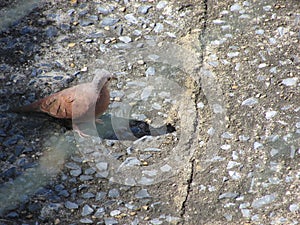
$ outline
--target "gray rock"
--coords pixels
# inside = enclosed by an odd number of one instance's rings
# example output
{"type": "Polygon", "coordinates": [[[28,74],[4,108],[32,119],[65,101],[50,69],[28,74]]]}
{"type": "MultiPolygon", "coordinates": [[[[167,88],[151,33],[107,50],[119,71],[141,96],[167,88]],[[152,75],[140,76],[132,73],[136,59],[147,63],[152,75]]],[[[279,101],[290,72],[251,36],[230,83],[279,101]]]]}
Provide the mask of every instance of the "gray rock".
{"type": "Polygon", "coordinates": [[[73,202],[67,201],[68,202],[64,202],[66,203],[64,204],[66,208],[71,209],[77,209],[79,207],[78,204],[77,204],[73,202]]]}
{"type": "Polygon", "coordinates": [[[111,225],[118,224],[118,221],[113,218],[106,218],[104,219],[105,225],[111,225]]]}
{"type": "Polygon", "coordinates": [[[141,14],[147,14],[149,10],[152,6],[150,5],[143,5],[138,8],[138,12],[141,14]]]}
{"type": "Polygon", "coordinates": [[[105,210],[102,206],[101,208],[98,208],[95,213],[94,216],[97,218],[103,218],[103,217],[105,214],[105,210]]]}
{"type": "Polygon", "coordinates": [[[74,177],[78,177],[82,172],[82,170],[80,169],[74,169],[76,170],[71,170],[70,173],[70,175],[74,177]]]}
{"type": "Polygon", "coordinates": [[[243,101],[241,105],[244,106],[244,105],[249,106],[253,105],[258,103],[258,100],[256,98],[252,97],[249,98],[243,101]]]}
{"type": "Polygon", "coordinates": [[[116,24],[118,22],[119,22],[120,19],[118,18],[104,17],[106,18],[103,18],[101,22],[101,26],[112,26],[116,24]]]}
{"type": "Polygon", "coordinates": [[[153,32],[160,33],[164,30],[164,28],[163,24],[159,23],[156,23],[156,24],[153,30],[155,31],[153,32]]]}
{"type": "Polygon", "coordinates": [[[104,199],[106,195],[106,192],[98,192],[96,195],[95,199],[96,201],[100,201],[104,199]]]}
{"type": "Polygon", "coordinates": [[[227,193],[224,193],[220,195],[219,194],[219,199],[230,198],[234,199],[238,197],[240,195],[237,193],[229,192],[225,192],[227,193]]]}
{"type": "Polygon", "coordinates": [[[122,36],[118,38],[120,39],[119,40],[125,43],[129,43],[133,40],[128,36],[122,36]]]}
{"type": "Polygon", "coordinates": [[[153,67],[148,67],[145,73],[147,77],[148,76],[154,76],[155,74],[155,68],[153,67]]]}
{"type": "Polygon", "coordinates": [[[168,5],[168,2],[166,1],[162,1],[158,2],[158,4],[156,6],[157,9],[160,10],[164,8],[168,5]]]}
{"type": "Polygon", "coordinates": [[[83,206],[85,207],[83,207],[81,215],[84,216],[86,216],[92,214],[94,211],[94,209],[87,204],[85,205],[83,206]]]}
{"type": "Polygon", "coordinates": [[[118,198],[120,195],[120,193],[118,189],[114,188],[114,189],[109,190],[108,195],[108,197],[113,198],[118,198]]]}
{"type": "Polygon", "coordinates": [[[295,86],[297,84],[298,78],[299,77],[294,77],[292,78],[287,78],[282,80],[282,84],[286,86],[295,86]]]}
{"type": "Polygon", "coordinates": [[[88,192],[86,193],[85,193],[81,196],[85,199],[90,199],[95,197],[95,194],[91,193],[92,192],[88,192]]]}
{"type": "Polygon", "coordinates": [[[108,168],[108,163],[106,162],[100,162],[96,164],[97,169],[100,171],[106,171],[108,168]]]}
{"type": "Polygon", "coordinates": [[[94,223],[93,220],[86,218],[82,218],[84,219],[80,219],[80,223],[85,224],[93,224],[94,223]]]}
{"type": "Polygon", "coordinates": [[[272,194],[263,196],[263,197],[257,199],[252,202],[251,206],[256,209],[259,208],[260,208],[268,204],[269,204],[276,200],[277,194],[275,193],[272,194]]]}
{"type": "Polygon", "coordinates": [[[140,199],[147,198],[151,197],[149,194],[147,189],[142,189],[136,193],[135,196],[136,198],[140,199]]]}
{"type": "Polygon", "coordinates": [[[125,18],[128,22],[133,24],[137,24],[138,22],[137,18],[132,14],[127,14],[126,13],[125,18]]]}

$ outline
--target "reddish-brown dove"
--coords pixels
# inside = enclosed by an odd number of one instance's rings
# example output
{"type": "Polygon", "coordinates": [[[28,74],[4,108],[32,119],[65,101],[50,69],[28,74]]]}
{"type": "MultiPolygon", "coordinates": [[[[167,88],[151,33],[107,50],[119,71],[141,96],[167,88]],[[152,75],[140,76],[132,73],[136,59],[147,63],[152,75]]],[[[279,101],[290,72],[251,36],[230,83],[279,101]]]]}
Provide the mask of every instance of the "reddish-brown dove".
{"type": "Polygon", "coordinates": [[[18,112],[41,112],[46,113],[53,117],[57,118],[66,119],[73,119],[73,127],[76,132],[81,136],[88,136],[81,132],[78,127],[77,124],[82,122],[93,121],[105,112],[110,102],[110,96],[108,87],[110,79],[115,78],[107,71],[102,69],[100,70],[96,70],[94,79],[89,83],[85,83],[65,89],[61,91],[39,100],[31,104],[20,107],[11,111],[18,112]]]}

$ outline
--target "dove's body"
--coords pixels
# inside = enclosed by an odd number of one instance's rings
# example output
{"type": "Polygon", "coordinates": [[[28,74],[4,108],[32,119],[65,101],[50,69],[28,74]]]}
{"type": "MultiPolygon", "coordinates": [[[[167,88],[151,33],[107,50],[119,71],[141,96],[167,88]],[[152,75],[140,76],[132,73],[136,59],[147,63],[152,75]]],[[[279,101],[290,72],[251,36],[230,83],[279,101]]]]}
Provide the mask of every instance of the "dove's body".
{"type": "Polygon", "coordinates": [[[76,86],[68,88],[37,101],[31,104],[23,106],[11,111],[18,112],[41,112],[46,113],[53,117],[63,119],[72,119],[73,123],[77,123],[94,120],[105,112],[110,102],[110,96],[108,86],[108,82],[112,77],[109,72],[103,70],[99,70],[92,82],[88,83],[80,84],[76,86]]]}

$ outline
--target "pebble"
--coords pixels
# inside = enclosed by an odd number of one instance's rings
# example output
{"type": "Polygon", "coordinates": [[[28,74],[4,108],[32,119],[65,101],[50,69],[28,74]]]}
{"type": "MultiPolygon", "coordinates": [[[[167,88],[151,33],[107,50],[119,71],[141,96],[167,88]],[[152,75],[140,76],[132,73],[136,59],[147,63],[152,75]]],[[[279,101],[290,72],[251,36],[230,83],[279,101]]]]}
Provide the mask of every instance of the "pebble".
{"type": "Polygon", "coordinates": [[[113,198],[118,198],[120,195],[120,193],[118,189],[114,188],[110,190],[109,189],[108,196],[108,197],[113,198]]]}
{"type": "Polygon", "coordinates": [[[122,36],[118,38],[120,39],[119,40],[125,43],[129,43],[133,40],[128,36],[122,36]]]}
{"type": "Polygon", "coordinates": [[[92,214],[94,211],[94,209],[87,204],[85,205],[83,206],[85,207],[83,207],[81,215],[84,216],[86,216],[92,214]]]}
{"type": "Polygon", "coordinates": [[[244,106],[244,105],[249,106],[253,105],[258,103],[258,100],[256,98],[252,97],[249,98],[243,101],[241,105],[244,106]]]}
{"type": "Polygon", "coordinates": [[[294,77],[292,78],[287,78],[282,80],[282,84],[286,86],[295,86],[297,84],[298,78],[299,77],[294,77]]]}
{"type": "Polygon", "coordinates": [[[256,150],[263,147],[263,144],[262,144],[258,142],[254,142],[253,146],[254,150],[256,150]]]}
{"type": "Polygon", "coordinates": [[[238,4],[237,3],[235,4],[230,7],[230,11],[234,12],[242,10],[242,7],[238,4]]]}
{"type": "Polygon", "coordinates": [[[119,210],[114,210],[110,212],[110,216],[114,217],[121,214],[121,211],[119,210]]]}
{"type": "Polygon", "coordinates": [[[95,199],[96,201],[100,201],[104,199],[106,196],[106,192],[97,192],[95,199]]]}
{"type": "Polygon", "coordinates": [[[150,76],[154,76],[155,74],[155,68],[153,67],[148,67],[145,73],[145,74],[147,77],[150,76]]]}
{"type": "Polygon", "coordinates": [[[142,189],[136,193],[135,196],[136,198],[141,199],[147,198],[151,197],[149,194],[147,189],[142,189]]]}
{"type": "Polygon", "coordinates": [[[79,207],[78,204],[77,204],[73,202],[68,201],[66,202],[65,203],[65,207],[69,209],[77,209],[79,207]]]}
{"type": "Polygon", "coordinates": [[[275,115],[276,117],[277,111],[269,111],[265,113],[265,118],[269,120],[270,119],[274,117],[275,115]]]}
{"type": "Polygon", "coordinates": [[[97,8],[98,13],[100,14],[107,15],[112,12],[112,9],[111,9],[107,7],[106,7],[101,6],[97,8]]]}
{"type": "Polygon", "coordinates": [[[79,177],[77,176],[81,175],[82,171],[81,168],[79,169],[71,170],[70,173],[70,175],[74,177],[79,177]]]}
{"type": "Polygon", "coordinates": [[[94,223],[93,220],[86,218],[82,218],[84,219],[80,219],[80,223],[85,224],[93,224],[94,223]]]}
{"type": "Polygon", "coordinates": [[[237,193],[229,192],[225,192],[227,193],[224,193],[220,195],[219,194],[219,199],[230,198],[234,199],[240,195],[237,193]]]}
{"type": "Polygon", "coordinates": [[[135,24],[139,23],[138,22],[137,18],[132,14],[126,14],[124,18],[130,23],[135,24]]]}
{"type": "Polygon", "coordinates": [[[96,164],[97,169],[100,171],[106,171],[108,168],[108,163],[106,162],[100,162],[96,164]]]}
{"type": "Polygon", "coordinates": [[[95,213],[94,216],[97,218],[103,218],[103,217],[105,214],[105,210],[102,206],[101,208],[98,208],[95,213]]]}
{"type": "Polygon", "coordinates": [[[299,204],[292,204],[289,206],[289,210],[294,213],[295,212],[299,211],[299,204]]]}
{"type": "Polygon", "coordinates": [[[161,33],[164,29],[164,28],[163,24],[160,23],[156,23],[154,29],[153,29],[155,33],[161,33]]]}
{"type": "Polygon", "coordinates": [[[104,17],[106,18],[103,18],[101,22],[101,26],[112,26],[116,24],[118,22],[119,22],[120,19],[118,18],[104,17]]]}
{"type": "Polygon", "coordinates": [[[161,165],[160,170],[163,172],[168,172],[172,170],[172,167],[167,164],[166,164],[162,166],[161,165]]]}
{"type": "Polygon", "coordinates": [[[81,175],[79,178],[80,181],[87,181],[92,180],[95,178],[93,176],[87,175],[81,175]]]}
{"type": "Polygon", "coordinates": [[[150,5],[143,5],[138,8],[138,12],[141,14],[147,14],[149,10],[152,6],[150,5]]]}
{"type": "Polygon", "coordinates": [[[118,221],[113,218],[106,218],[104,219],[105,225],[111,225],[118,224],[118,221]]]}
{"type": "Polygon", "coordinates": [[[166,1],[159,1],[156,6],[156,9],[160,10],[164,8],[168,5],[168,2],[166,1]]]}
{"type": "Polygon", "coordinates": [[[257,209],[262,207],[273,202],[273,200],[274,202],[277,196],[274,192],[273,194],[267,195],[264,196],[254,200],[251,205],[253,208],[257,209]]]}

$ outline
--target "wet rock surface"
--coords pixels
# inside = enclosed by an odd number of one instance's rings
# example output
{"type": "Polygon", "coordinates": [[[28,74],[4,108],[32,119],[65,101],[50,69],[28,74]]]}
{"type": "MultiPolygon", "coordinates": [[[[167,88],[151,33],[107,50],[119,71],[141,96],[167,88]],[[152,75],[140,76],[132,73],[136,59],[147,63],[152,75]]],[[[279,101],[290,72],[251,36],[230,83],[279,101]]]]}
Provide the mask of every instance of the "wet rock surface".
{"type": "Polygon", "coordinates": [[[211,1],[38,1],[31,0],[17,4],[13,1],[2,1],[0,14],[8,19],[1,21],[0,51],[0,224],[222,224],[226,223],[277,224],[297,224],[299,220],[299,194],[300,112],[299,43],[300,21],[299,2],[274,1],[229,1],[216,4],[211,1]],[[38,114],[17,114],[8,112],[13,107],[27,104],[64,88],[92,80],[92,72],[97,68],[104,68],[114,73],[118,80],[111,84],[111,103],[109,109],[102,118],[104,124],[97,124],[96,128],[87,124],[85,128],[91,135],[86,138],[80,138],[70,130],[72,121],[62,121],[38,114]],[[25,14],[18,18],[13,14],[21,10],[25,14]]]}

